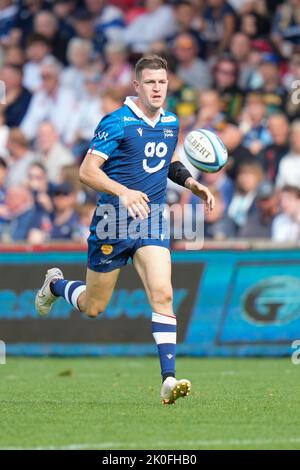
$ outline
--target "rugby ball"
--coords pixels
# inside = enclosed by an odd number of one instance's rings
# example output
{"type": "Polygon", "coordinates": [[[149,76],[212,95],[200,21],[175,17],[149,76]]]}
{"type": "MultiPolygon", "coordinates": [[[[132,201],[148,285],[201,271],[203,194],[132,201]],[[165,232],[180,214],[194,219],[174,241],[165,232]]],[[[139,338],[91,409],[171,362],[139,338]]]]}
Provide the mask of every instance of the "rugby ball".
{"type": "Polygon", "coordinates": [[[228,157],[227,149],[221,140],[214,132],[204,129],[197,129],[188,133],[184,140],[184,150],[188,159],[193,166],[204,172],[213,173],[219,171],[226,164],[228,157]]]}

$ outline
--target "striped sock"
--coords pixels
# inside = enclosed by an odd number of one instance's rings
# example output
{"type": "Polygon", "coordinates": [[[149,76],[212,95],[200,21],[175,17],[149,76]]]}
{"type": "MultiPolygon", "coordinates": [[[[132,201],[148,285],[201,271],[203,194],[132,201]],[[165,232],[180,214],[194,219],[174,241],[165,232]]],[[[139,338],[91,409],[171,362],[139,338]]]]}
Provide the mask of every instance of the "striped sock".
{"type": "Polygon", "coordinates": [[[176,324],[177,324],[175,316],[168,316],[152,312],[152,330],[153,336],[157,345],[160,360],[161,370],[163,381],[169,376],[175,377],[175,365],[176,343],[176,324]]]}
{"type": "Polygon", "coordinates": [[[79,296],[86,288],[85,284],[81,281],[70,281],[62,279],[58,279],[57,281],[51,283],[50,288],[51,292],[56,296],[65,298],[65,300],[79,310],[77,302],[79,296]]]}

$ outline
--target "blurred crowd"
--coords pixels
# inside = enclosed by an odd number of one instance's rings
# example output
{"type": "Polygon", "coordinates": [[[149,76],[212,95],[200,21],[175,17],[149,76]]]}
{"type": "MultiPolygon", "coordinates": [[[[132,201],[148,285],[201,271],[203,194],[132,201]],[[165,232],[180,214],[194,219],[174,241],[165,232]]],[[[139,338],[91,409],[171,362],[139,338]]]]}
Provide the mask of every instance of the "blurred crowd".
{"type": "MultiPolygon", "coordinates": [[[[205,214],[205,238],[216,240],[243,238],[262,238],[280,242],[300,243],[300,0],[113,0],[62,0],[54,1],[32,0],[0,0],[0,242],[24,241],[37,244],[54,240],[85,241],[98,194],[79,184],[78,168],[86,152],[99,120],[122,105],[125,96],[133,94],[132,84],[134,63],[144,53],[156,53],[167,58],[169,66],[169,92],[165,107],[179,116],[181,126],[178,147],[179,156],[196,178],[211,189],[217,201],[215,210],[205,214]],[[228,149],[229,161],[224,170],[214,174],[202,174],[188,164],[183,149],[183,141],[188,132],[195,128],[208,128],[219,134],[228,149]]],[[[169,182],[168,191],[168,204],[190,204],[192,219],[197,216],[197,199],[189,192],[169,182]]]]}

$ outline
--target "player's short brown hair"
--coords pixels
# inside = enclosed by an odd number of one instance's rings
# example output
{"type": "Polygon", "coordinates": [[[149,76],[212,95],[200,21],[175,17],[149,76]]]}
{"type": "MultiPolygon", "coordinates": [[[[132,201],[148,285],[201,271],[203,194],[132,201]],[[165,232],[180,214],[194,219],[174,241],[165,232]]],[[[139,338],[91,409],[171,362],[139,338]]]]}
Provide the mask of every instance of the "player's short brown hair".
{"type": "Polygon", "coordinates": [[[139,59],[135,67],[135,76],[138,81],[141,77],[142,71],[145,69],[159,70],[160,69],[168,70],[167,61],[163,58],[157,55],[146,55],[139,59]]]}

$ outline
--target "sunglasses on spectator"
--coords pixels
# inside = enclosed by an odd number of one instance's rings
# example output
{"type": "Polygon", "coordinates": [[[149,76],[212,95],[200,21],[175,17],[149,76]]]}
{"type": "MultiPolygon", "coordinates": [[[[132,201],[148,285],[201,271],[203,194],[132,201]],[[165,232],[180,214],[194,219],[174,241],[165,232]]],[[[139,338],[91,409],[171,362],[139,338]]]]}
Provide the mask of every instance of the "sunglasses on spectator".
{"type": "Polygon", "coordinates": [[[44,80],[56,78],[56,75],[52,74],[41,74],[42,81],[43,80],[44,80]]]}

